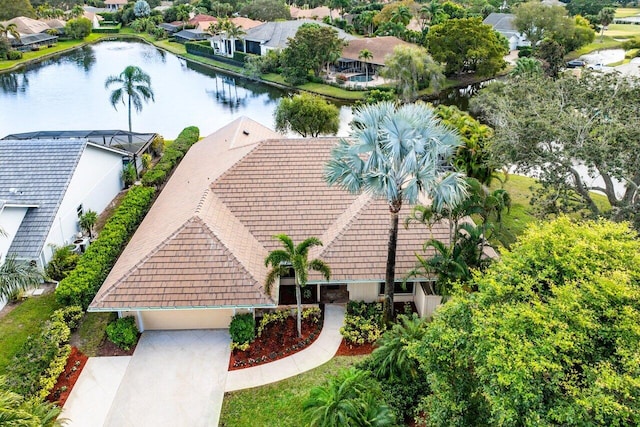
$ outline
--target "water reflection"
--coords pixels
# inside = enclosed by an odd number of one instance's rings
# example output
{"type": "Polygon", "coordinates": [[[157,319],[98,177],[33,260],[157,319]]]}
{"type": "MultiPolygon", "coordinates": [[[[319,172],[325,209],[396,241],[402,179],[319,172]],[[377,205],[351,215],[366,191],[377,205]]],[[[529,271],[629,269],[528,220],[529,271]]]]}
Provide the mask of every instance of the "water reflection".
{"type": "Polygon", "coordinates": [[[109,103],[109,92],[103,87],[106,76],[119,74],[127,65],[137,65],[150,75],[156,102],[144,105],[142,112],[132,116],[133,130],[143,132],[159,132],[169,139],[174,138],[185,126],[194,125],[200,127],[201,135],[207,135],[242,115],[247,116],[273,129],[273,112],[280,98],[289,95],[287,91],[216,72],[198,64],[190,63],[143,43],[132,41],[106,41],[30,66],[23,71],[0,75],[0,137],[10,133],[44,130],[87,129],[127,129],[127,115],[124,109],[114,110],[109,103]]]}

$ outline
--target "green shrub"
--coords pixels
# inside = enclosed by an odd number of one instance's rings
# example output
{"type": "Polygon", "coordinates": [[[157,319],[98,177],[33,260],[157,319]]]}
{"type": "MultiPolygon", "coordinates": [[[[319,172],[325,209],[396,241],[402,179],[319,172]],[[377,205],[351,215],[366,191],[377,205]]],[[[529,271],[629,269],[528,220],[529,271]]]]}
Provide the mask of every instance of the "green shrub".
{"type": "Polygon", "coordinates": [[[244,314],[238,314],[233,317],[229,327],[229,331],[232,341],[232,349],[237,348],[246,349],[250,343],[254,341],[256,335],[255,330],[255,320],[252,313],[246,313],[244,314]]]}
{"type": "Polygon", "coordinates": [[[247,55],[246,53],[237,51],[234,51],[233,58],[233,60],[238,61],[236,62],[244,63],[246,59],[247,55]]]}
{"type": "Polygon", "coordinates": [[[186,52],[190,54],[207,57],[212,58],[216,56],[213,48],[212,48],[208,42],[206,45],[195,42],[187,42],[185,44],[186,52]]]}
{"type": "Polygon", "coordinates": [[[110,34],[115,34],[119,33],[121,28],[121,24],[118,24],[114,26],[106,26],[104,20],[101,24],[102,26],[98,28],[93,28],[92,31],[93,33],[110,34]]]}
{"type": "Polygon", "coordinates": [[[68,20],[65,26],[65,35],[69,38],[75,40],[81,40],[88,36],[92,31],[92,24],[90,20],[84,17],[80,17],[76,19],[72,19],[68,20]]]}
{"type": "Polygon", "coordinates": [[[321,315],[321,311],[319,307],[309,307],[311,308],[303,309],[302,314],[302,319],[305,320],[310,320],[314,323],[316,324],[319,322],[321,315]]]}
{"type": "Polygon", "coordinates": [[[373,343],[379,339],[384,331],[381,303],[370,303],[350,301],[347,306],[347,314],[345,315],[344,326],[340,328],[340,332],[347,342],[351,344],[360,345],[367,343],[373,343]]]}
{"type": "Polygon", "coordinates": [[[156,135],[150,146],[152,151],[155,156],[161,156],[164,150],[165,144],[165,140],[163,136],[156,134],[156,135]]]}
{"type": "Polygon", "coordinates": [[[129,350],[137,341],[139,332],[133,317],[127,316],[118,319],[108,325],[106,331],[108,339],[119,347],[125,350],[129,350]]]}
{"type": "Polygon", "coordinates": [[[99,237],[89,247],[78,263],[76,268],[65,278],[61,281],[56,291],[56,299],[63,305],[81,305],[84,309],[88,306],[132,234],[144,217],[152,203],[155,189],[138,186],[130,189],[123,199],[120,205],[106,223],[99,237]]]}
{"type": "Polygon", "coordinates": [[[45,272],[50,279],[57,281],[61,281],[75,268],[80,258],[80,255],[74,252],[72,244],[67,246],[57,247],[54,251],[53,257],[47,265],[45,272]]]}
{"type": "MultiPolygon", "coordinates": [[[[171,144],[164,148],[164,153],[158,163],[143,176],[142,181],[143,185],[148,186],[153,186],[157,187],[164,183],[168,176],[171,172],[184,156],[189,149],[199,138],[199,129],[193,126],[185,128],[171,144]]],[[[152,144],[152,149],[157,153],[161,146],[160,140],[164,143],[163,137],[157,137],[152,144]]]]}
{"type": "Polygon", "coordinates": [[[291,314],[291,310],[278,310],[280,311],[269,312],[265,313],[259,323],[257,331],[257,335],[261,336],[264,329],[268,324],[275,322],[283,323],[291,314]]]}
{"type": "Polygon", "coordinates": [[[122,170],[121,177],[125,187],[127,188],[135,183],[137,176],[136,166],[132,163],[128,163],[122,170]]]}
{"type": "Polygon", "coordinates": [[[23,58],[23,53],[19,51],[15,50],[9,50],[7,53],[7,59],[10,60],[18,60],[23,58]]]}
{"type": "Polygon", "coordinates": [[[30,337],[16,354],[7,369],[7,384],[11,390],[27,398],[41,400],[48,396],[63,371],[70,353],[69,339],[72,329],[77,327],[82,314],[82,309],[78,306],[61,309],[55,311],[36,336],[30,337]]]}

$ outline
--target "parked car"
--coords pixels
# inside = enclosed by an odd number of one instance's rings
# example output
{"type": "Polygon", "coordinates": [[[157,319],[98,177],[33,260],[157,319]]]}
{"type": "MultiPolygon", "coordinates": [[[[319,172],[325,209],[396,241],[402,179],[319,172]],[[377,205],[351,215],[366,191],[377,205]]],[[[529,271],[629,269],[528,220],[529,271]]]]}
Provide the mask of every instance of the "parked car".
{"type": "Polygon", "coordinates": [[[613,68],[605,65],[602,63],[594,63],[596,64],[591,64],[587,65],[587,68],[591,70],[604,72],[613,70],[613,68]]]}
{"type": "Polygon", "coordinates": [[[580,68],[585,66],[586,64],[586,62],[582,60],[578,59],[573,59],[575,60],[568,61],[566,64],[567,68],[580,68]]]}

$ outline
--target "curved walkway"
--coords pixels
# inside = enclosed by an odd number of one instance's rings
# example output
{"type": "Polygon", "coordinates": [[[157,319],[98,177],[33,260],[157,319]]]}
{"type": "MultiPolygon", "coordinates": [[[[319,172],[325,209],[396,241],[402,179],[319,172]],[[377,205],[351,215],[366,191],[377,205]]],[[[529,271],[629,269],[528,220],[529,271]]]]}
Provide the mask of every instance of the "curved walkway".
{"type": "Polygon", "coordinates": [[[301,351],[292,355],[273,362],[239,370],[228,371],[225,390],[227,392],[256,387],[275,382],[297,375],[321,365],[332,359],[339,347],[342,340],[339,330],[344,321],[345,307],[336,305],[326,305],[323,329],[317,340],[308,347],[301,351]]]}

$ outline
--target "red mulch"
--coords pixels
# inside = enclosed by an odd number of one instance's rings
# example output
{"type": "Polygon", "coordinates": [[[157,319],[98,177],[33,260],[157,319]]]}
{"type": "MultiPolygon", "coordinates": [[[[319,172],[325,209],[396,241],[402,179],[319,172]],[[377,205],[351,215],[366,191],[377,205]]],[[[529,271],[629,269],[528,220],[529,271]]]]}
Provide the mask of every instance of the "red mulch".
{"type": "Polygon", "coordinates": [[[65,403],[81,373],[88,359],[88,357],[79,351],[76,347],[72,347],[71,352],[64,370],[59,377],[56,384],[52,390],[51,394],[46,399],[53,403],[57,403],[61,408],[65,403]]]}
{"type": "Polygon", "coordinates": [[[309,321],[302,320],[302,338],[298,338],[295,317],[289,317],[282,323],[275,322],[266,326],[261,337],[257,337],[246,351],[234,350],[231,354],[229,364],[229,370],[236,370],[271,362],[291,355],[298,352],[308,346],[316,340],[322,329],[322,320],[316,324],[309,321]]]}
{"type": "Polygon", "coordinates": [[[341,342],[340,346],[335,355],[336,356],[347,356],[366,355],[371,354],[374,348],[374,343],[366,343],[361,345],[357,345],[347,344],[344,337],[341,342]]]}
{"type": "Polygon", "coordinates": [[[97,350],[97,356],[101,357],[108,356],[131,356],[134,352],[137,345],[137,341],[129,350],[124,350],[120,348],[105,337],[100,345],[97,350]]]}

